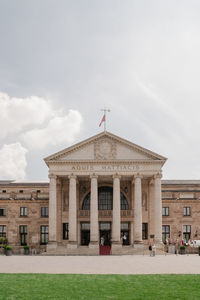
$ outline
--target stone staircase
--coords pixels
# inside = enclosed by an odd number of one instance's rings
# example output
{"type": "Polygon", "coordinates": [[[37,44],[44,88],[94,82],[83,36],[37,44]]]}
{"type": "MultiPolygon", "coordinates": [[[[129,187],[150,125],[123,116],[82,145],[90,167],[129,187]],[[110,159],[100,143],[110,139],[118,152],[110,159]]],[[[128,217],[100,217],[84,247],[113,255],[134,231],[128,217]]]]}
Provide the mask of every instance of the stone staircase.
{"type": "MultiPolygon", "coordinates": [[[[48,252],[49,253],[44,253],[44,255],[58,255],[85,256],[96,256],[100,255],[99,250],[99,249],[90,248],[87,246],[80,246],[76,248],[70,249],[65,246],[62,245],[57,247],[56,252],[52,253],[48,252]]],[[[114,253],[112,253],[112,248],[110,254],[113,255],[150,255],[150,253],[147,246],[145,244],[143,248],[135,248],[132,246],[124,246],[118,250],[115,249],[114,253]]],[[[164,255],[169,254],[164,251],[165,250],[160,249],[156,249],[156,254],[159,255],[164,255]]]]}

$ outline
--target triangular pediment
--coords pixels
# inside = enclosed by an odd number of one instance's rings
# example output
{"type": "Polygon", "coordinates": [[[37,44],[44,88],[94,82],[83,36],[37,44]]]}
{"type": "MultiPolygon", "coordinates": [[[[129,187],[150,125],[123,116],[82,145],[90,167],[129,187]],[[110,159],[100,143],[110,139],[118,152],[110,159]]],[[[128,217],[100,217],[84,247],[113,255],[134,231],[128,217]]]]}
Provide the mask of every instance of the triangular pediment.
{"type": "Polygon", "coordinates": [[[155,153],[117,136],[108,132],[103,132],[99,134],[92,137],[72,146],[45,158],[47,165],[52,162],[56,162],[85,161],[106,161],[104,160],[113,161],[146,161],[159,160],[165,162],[166,158],[155,153]]]}

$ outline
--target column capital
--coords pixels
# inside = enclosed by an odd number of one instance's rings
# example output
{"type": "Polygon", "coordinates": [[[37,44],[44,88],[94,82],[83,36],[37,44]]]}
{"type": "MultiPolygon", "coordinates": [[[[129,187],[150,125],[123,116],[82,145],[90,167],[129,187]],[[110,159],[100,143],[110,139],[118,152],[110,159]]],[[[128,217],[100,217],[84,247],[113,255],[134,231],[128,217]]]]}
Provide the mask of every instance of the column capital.
{"type": "Polygon", "coordinates": [[[67,177],[70,179],[77,179],[77,176],[73,174],[71,174],[67,177]]]}
{"type": "Polygon", "coordinates": [[[113,175],[113,179],[117,178],[120,179],[121,179],[121,175],[120,175],[117,173],[113,175]]]}
{"type": "Polygon", "coordinates": [[[132,177],[135,179],[139,178],[142,179],[143,177],[143,175],[139,173],[136,174],[132,177]]]}
{"type": "Polygon", "coordinates": [[[51,173],[48,175],[49,179],[57,179],[57,175],[56,175],[52,173],[51,173]]]}
{"type": "Polygon", "coordinates": [[[92,174],[90,174],[90,179],[94,179],[92,178],[98,179],[98,175],[94,173],[92,174]]]}
{"type": "Polygon", "coordinates": [[[162,178],[162,174],[160,173],[158,173],[154,175],[154,179],[161,179],[162,178]]]}

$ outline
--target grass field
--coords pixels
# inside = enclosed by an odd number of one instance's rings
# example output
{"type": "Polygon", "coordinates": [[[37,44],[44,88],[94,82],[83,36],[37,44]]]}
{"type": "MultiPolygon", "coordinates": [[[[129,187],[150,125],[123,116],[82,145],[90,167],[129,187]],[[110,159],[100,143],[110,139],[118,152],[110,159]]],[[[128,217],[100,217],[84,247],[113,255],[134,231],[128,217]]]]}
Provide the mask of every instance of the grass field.
{"type": "Polygon", "coordinates": [[[132,299],[183,299],[200,299],[200,275],[75,275],[61,274],[57,275],[43,274],[0,274],[0,299],[13,300],[17,299],[22,300],[27,300],[54,299],[58,300],[71,299],[88,299],[86,300],[95,299],[99,300],[108,299],[121,299],[125,300],[132,299]]]}

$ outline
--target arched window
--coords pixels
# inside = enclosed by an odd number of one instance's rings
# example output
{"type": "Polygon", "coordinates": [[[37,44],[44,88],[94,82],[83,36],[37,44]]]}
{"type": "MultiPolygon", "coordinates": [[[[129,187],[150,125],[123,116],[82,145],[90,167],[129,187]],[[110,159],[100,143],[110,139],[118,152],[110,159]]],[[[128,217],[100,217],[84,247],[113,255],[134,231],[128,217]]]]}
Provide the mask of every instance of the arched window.
{"type": "Polygon", "coordinates": [[[120,202],[121,208],[119,209],[124,210],[128,210],[129,209],[128,206],[128,202],[126,198],[122,192],[120,194],[120,202]]]}
{"type": "MultiPolygon", "coordinates": [[[[99,187],[98,190],[98,209],[101,210],[112,210],[113,208],[113,189],[114,188],[105,186],[103,187],[99,187]]],[[[120,193],[120,198],[121,210],[127,210],[129,209],[128,204],[128,202],[124,194],[122,193],[120,193]]],[[[82,208],[82,210],[90,210],[90,191],[86,196],[83,201],[82,208]]]]}
{"type": "Polygon", "coordinates": [[[90,192],[89,192],[84,199],[82,206],[82,210],[90,210],[90,192]]]}

